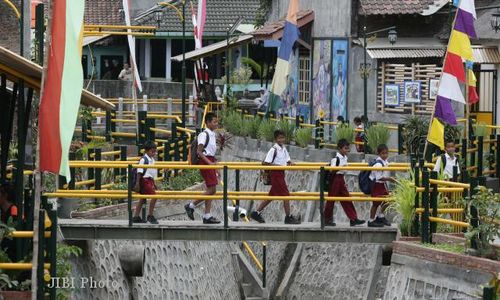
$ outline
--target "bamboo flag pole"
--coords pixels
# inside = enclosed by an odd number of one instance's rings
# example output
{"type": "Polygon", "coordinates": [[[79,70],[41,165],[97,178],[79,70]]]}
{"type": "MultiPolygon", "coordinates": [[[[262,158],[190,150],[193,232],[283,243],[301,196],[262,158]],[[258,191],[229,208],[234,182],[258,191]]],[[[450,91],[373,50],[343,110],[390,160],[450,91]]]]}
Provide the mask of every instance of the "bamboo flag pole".
{"type": "MultiPolygon", "coordinates": [[[[42,189],[42,175],[40,171],[40,135],[38,130],[37,132],[36,155],[34,175],[35,183],[35,188],[33,208],[34,213],[33,218],[33,240],[31,280],[32,294],[31,299],[36,300],[37,298],[37,290],[38,292],[37,280],[38,256],[44,254],[38,252],[39,238],[39,230],[40,208],[42,189]]],[[[46,39],[44,44],[43,71],[40,87],[39,100],[38,106],[40,107],[40,103],[44,90],[44,84],[48,69],[48,54],[51,41],[52,21],[54,1],[48,1],[48,18],[46,32],[46,39]]]]}
{"type": "MultiPolygon", "coordinates": [[[[439,82],[438,87],[441,85],[442,77],[443,79],[444,68],[448,55],[448,50],[450,46],[451,36],[451,34],[454,29],[458,13],[458,8],[456,12],[452,23],[450,32],[450,36],[446,50],[446,51],[443,62],[443,67],[441,75],[439,82]]],[[[434,118],[434,114],[435,114],[438,95],[435,100],[432,112],[431,118],[429,123],[428,130],[425,143],[423,155],[425,160],[425,158],[429,142],[428,139],[431,129],[434,118]]],[[[458,6],[459,7],[462,0],[460,0],[458,6]]],[[[451,2],[450,5],[454,5],[451,2]]]]}

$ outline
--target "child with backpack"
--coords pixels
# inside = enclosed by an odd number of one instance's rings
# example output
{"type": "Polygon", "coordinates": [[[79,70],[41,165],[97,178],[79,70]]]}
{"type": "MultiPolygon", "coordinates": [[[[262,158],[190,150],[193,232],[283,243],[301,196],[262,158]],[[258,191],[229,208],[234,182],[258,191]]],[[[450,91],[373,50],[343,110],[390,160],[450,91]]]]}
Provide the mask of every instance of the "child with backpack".
{"type": "MultiPolygon", "coordinates": [[[[274,133],[274,137],[276,142],[268,152],[263,162],[264,165],[289,166],[293,164],[287,150],[284,145],[285,141],[285,133],[281,130],[276,130],[274,133]]],[[[271,183],[271,188],[269,192],[269,196],[290,196],[285,177],[285,170],[271,170],[269,175],[271,183]]],[[[294,217],[290,212],[290,202],[284,199],[283,203],[285,214],[284,224],[300,224],[301,222],[300,217],[294,217]]],[[[272,200],[268,200],[261,202],[258,208],[250,214],[251,218],[260,223],[265,223],[265,221],[261,214],[265,207],[269,205],[272,200]]]]}
{"type": "MultiPolygon", "coordinates": [[[[215,165],[217,162],[215,158],[217,147],[215,130],[218,128],[218,119],[214,113],[208,113],[205,117],[205,123],[206,127],[204,131],[199,134],[197,138],[197,146],[196,153],[192,153],[192,155],[197,155],[197,161],[199,165],[215,165]]],[[[197,204],[205,201],[205,210],[202,218],[204,224],[217,224],[221,222],[210,214],[211,210],[211,200],[197,200],[185,205],[185,210],[189,219],[194,220],[194,210],[197,204]]],[[[216,192],[216,187],[218,183],[218,171],[214,169],[200,169],[200,172],[204,180],[206,188],[204,195],[214,195],[216,192]]]]}
{"type": "MultiPolygon", "coordinates": [[[[334,171],[330,173],[328,196],[331,197],[349,197],[350,195],[346,185],[344,177],[345,171],[334,171]]],[[[348,166],[348,158],[347,156],[350,151],[350,143],[345,139],[340,139],[337,144],[338,150],[336,156],[331,161],[330,166],[348,166]]],[[[366,221],[358,219],[354,204],[350,201],[341,201],[341,204],[346,214],[350,221],[350,226],[354,226],[364,224],[366,221]]],[[[326,226],[337,226],[333,219],[333,210],[335,202],[333,201],[327,201],[324,210],[324,220],[326,226]]]]}
{"type": "Polygon", "coordinates": [[[453,167],[456,166],[457,168],[457,175],[459,175],[460,171],[458,159],[455,154],[456,149],[454,141],[445,141],[445,147],[446,153],[437,158],[433,171],[441,173],[442,172],[445,178],[449,180],[453,178],[453,167]]]}
{"type": "MultiPolygon", "coordinates": [[[[143,195],[156,195],[156,190],[155,180],[158,174],[157,169],[144,167],[136,170],[137,172],[135,182],[134,191],[138,192],[143,195]]],[[[152,224],[159,224],[153,214],[154,208],[157,200],[152,198],[149,208],[149,213],[145,222],[139,215],[144,204],[147,199],[141,199],[138,203],[135,208],[134,215],[132,221],[135,223],[143,223],[148,222],[152,224]]],[[[146,141],[144,145],[145,153],[143,157],[139,160],[139,165],[154,165],[155,163],[154,157],[156,154],[157,148],[155,143],[151,141],[146,141]]]]}
{"type": "MultiPolygon", "coordinates": [[[[371,194],[372,197],[384,197],[388,196],[387,182],[395,182],[395,179],[391,177],[389,171],[372,171],[368,178],[372,181],[371,194]]],[[[388,202],[373,201],[372,206],[370,210],[370,219],[368,222],[368,227],[376,227],[391,226],[391,224],[385,217],[384,212],[388,202]],[[377,214],[377,211],[380,207],[380,210],[377,214]]],[[[388,162],[389,150],[386,144],[380,144],[377,148],[377,152],[378,156],[374,163],[370,164],[374,167],[388,167],[388,162]]]]}

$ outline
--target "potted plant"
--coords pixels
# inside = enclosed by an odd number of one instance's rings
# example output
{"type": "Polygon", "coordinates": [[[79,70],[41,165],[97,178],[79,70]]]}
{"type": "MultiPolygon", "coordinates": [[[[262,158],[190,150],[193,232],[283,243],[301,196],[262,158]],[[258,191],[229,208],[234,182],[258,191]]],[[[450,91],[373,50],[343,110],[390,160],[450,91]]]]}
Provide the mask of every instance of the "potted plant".
{"type": "Polygon", "coordinates": [[[366,132],[368,150],[367,153],[374,154],[376,154],[374,152],[377,148],[379,145],[388,143],[390,137],[390,133],[388,127],[383,124],[379,124],[368,127],[365,132],[366,132]]]}
{"type": "Polygon", "coordinates": [[[408,155],[412,155],[418,157],[422,156],[427,135],[428,131],[429,121],[422,117],[415,116],[411,116],[406,118],[404,123],[403,130],[402,134],[406,151],[408,155]]]}
{"type": "Polygon", "coordinates": [[[355,135],[355,131],[353,127],[348,124],[343,124],[336,126],[336,141],[338,144],[338,141],[342,139],[346,139],[348,142],[352,143],[354,140],[355,135]]]}
{"type": "Polygon", "coordinates": [[[397,213],[396,219],[402,236],[411,236],[411,230],[414,218],[415,218],[415,209],[414,204],[415,202],[416,190],[414,186],[414,176],[413,172],[410,172],[410,177],[397,176],[396,181],[395,187],[392,192],[390,199],[389,210],[397,213]]]}

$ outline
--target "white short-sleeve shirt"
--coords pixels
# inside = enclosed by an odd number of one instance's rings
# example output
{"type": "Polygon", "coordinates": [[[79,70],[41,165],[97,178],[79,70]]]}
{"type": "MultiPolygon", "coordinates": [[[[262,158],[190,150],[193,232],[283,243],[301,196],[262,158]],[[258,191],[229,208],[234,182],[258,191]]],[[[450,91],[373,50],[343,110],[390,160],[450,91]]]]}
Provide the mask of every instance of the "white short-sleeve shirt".
{"type": "MultiPolygon", "coordinates": [[[[445,153],[446,163],[446,164],[443,171],[445,176],[449,178],[453,178],[453,167],[457,165],[457,174],[460,174],[460,169],[457,157],[455,156],[451,157],[448,153],[445,153]]],[[[437,172],[441,172],[442,156],[439,156],[437,160],[434,167],[433,171],[437,172]]]]}
{"type": "MultiPolygon", "coordinates": [[[[334,167],[337,166],[341,167],[342,166],[348,166],[348,157],[341,154],[339,153],[341,152],[337,152],[336,156],[331,160],[330,165],[330,166],[334,167]],[[337,160],[339,160],[339,163],[337,163],[337,160]]],[[[336,171],[336,174],[342,175],[345,174],[345,171],[343,171],[339,170],[341,171],[336,171]]]]}
{"type": "Polygon", "coordinates": [[[276,165],[285,166],[286,166],[289,161],[291,160],[288,152],[285,146],[281,147],[276,143],[268,152],[265,158],[264,162],[276,165]],[[276,155],[273,162],[273,160],[274,156],[276,152],[276,155]]]}
{"type": "MultiPolygon", "coordinates": [[[[372,171],[370,175],[370,179],[379,183],[386,183],[382,181],[379,181],[383,178],[389,178],[390,176],[390,171],[372,171]]],[[[372,166],[375,167],[387,167],[389,164],[387,160],[383,160],[383,159],[379,157],[376,159],[376,163],[372,166]]]]}
{"type": "MultiPolygon", "coordinates": [[[[153,179],[157,178],[158,171],[154,168],[149,168],[145,167],[143,168],[139,168],[137,169],[137,173],[139,173],[143,174],[143,178],[153,178],[153,179]]],[[[139,165],[153,165],[155,164],[155,160],[147,155],[146,153],[140,160],[139,163],[139,165]],[[145,158],[147,158],[148,162],[148,164],[146,164],[145,158]]]]}
{"type": "Polygon", "coordinates": [[[207,128],[204,131],[199,134],[197,138],[198,144],[199,145],[205,145],[207,137],[208,133],[209,141],[203,152],[205,156],[210,156],[215,157],[217,148],[215,132],[207,128]]]}

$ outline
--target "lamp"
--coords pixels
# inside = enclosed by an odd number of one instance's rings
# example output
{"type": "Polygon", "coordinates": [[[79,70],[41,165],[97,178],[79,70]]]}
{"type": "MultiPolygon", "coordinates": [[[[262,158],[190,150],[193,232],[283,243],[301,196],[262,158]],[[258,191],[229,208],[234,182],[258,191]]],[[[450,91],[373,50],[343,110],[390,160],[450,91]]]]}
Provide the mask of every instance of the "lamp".
{"type": "Polygon", "coordinates": [[[491,21],[490,19],[492,30],[494,30],[496,34],[500,29],[500,10],[498,9],[497,8],[497,12],[492,14],[491,21]]]}
{"type": "Polygon", "coordinates": [[[358,71],[360,74],[361,78],[368,78],[372,70],[371,65],[371,63],[360,63],[360,66],[358,71]]]}
{"type": "Polygon", "coordinates": [[[391,45],[394,45],[396,43],[397,39],[397,31],[393,29],[388,32],[388,39],[391,45]]]}

